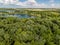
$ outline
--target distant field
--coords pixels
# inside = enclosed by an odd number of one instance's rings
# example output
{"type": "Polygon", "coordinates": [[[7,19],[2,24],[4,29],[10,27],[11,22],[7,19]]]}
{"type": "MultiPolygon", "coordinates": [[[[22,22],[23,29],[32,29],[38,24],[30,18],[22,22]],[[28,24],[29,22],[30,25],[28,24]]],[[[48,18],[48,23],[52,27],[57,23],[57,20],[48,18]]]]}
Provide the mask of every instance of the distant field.
{"type": "Polygon", "coordinates": [[[48,8],[44,9],[46,8],[39,8],[41,9],[37,8],[0,8],[0,14],[3,14],[1,13],[6,14],[26,14],[31,13],[29,14],[33,13],[37,12],[36,13],[38,12],[38,14],[41,10],[44,14],[44,12],[55,12],[53,13],[57,12],[56,13],[60,12],[60,9],[57,9],[51,8],[52,9],[48,8]]]}

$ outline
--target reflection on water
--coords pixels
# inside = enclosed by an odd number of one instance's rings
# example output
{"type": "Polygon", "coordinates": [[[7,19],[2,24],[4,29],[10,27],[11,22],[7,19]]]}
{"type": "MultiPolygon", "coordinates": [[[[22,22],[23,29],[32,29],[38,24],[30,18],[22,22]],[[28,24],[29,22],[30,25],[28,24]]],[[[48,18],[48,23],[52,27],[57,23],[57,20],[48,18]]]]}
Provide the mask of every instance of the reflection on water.
{"type": "Polygon", "coordinates": [[[24,18],[30,18],[34,17],[29,15],[23,14],[16,14],[14,15],[0,15],[0,17],[13,17],[24,18]]]}

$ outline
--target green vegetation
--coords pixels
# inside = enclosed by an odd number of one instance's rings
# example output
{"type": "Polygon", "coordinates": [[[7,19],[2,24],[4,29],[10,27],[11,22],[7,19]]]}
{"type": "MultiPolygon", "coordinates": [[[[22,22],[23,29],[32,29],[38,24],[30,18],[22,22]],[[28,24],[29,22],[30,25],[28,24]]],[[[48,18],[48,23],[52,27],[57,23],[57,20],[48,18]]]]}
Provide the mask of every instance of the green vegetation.
{"type": "MultiPolygon", "coordinates": [[[[0,17],[0,45],[60,45],[60,11],[34,11],[25,9],[25,11],[28,11],[26,12],[28,13],[24,12],[26,13],[22,12],[24,13],[20,13],[21,14],[27,14],[32,15],[36,17],[34,18],[24,18],[20,19],[22,18],[10,17],[5,18],[7,17],[0,17]]],[[[2,12],[0,12],[1,13],[3,13],[1,15],[4,13],[2,12]]],[[[20,10],[22,9],[17,9],[20,10]]],[[[15,10],[17,10],[16,8],[15,10]]],[[[6,14],[8,14],[7,12],[6,14]]]]}

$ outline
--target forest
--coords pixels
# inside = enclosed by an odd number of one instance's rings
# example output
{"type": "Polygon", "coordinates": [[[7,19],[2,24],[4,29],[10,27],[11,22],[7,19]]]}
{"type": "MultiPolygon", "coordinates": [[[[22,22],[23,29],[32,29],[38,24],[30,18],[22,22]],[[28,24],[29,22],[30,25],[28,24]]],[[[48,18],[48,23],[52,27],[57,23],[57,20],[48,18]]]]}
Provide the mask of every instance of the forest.
{"type": "Polygon", "coordinates": [[[0,15],[7,15],[21,14],[28,14],[32,16],[34,16],[34,18],[24,18],[10,17],[2,17],[0,16],[0,45],[60,45],[60,13],[59,9],[50,10],[46,9],[44,10],[43,8],[43,11],[35,11],[35,9],[32,10],[28,9],[0,9],[0,15]],[[12,12],[10,11],[13,10],[12,12]],[[2,11],[3,10],[5,11],[2,11]]]}

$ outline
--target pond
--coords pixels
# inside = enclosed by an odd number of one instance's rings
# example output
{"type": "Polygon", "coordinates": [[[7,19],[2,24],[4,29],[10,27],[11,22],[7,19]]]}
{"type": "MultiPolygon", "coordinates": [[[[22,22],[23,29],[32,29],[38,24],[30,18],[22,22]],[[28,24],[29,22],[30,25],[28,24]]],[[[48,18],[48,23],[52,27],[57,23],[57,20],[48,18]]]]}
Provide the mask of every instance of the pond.
{"type": "Polygon", "coordinates": [[[32,16],[24,14],[15,14],[13,15],[0,15],[0,17],[12,17],[23,18],[33,18],[35,16],[32,16]]]}

